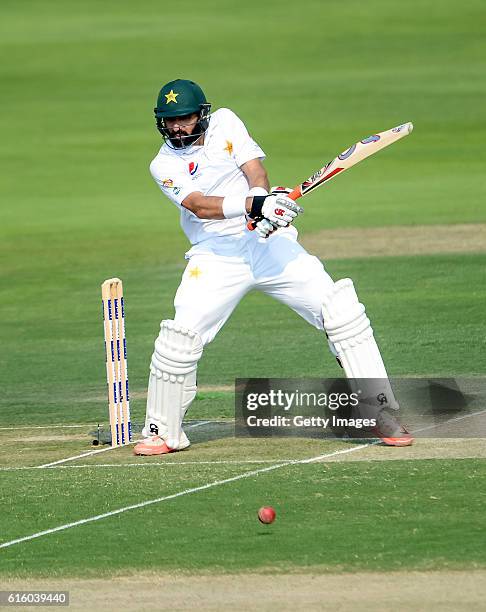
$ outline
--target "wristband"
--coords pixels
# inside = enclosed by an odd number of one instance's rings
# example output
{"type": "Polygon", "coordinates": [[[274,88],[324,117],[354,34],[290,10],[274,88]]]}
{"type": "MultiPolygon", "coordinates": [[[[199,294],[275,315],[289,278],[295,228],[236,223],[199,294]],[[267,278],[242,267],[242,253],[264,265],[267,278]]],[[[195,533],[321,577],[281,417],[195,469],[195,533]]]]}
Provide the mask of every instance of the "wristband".
{"type": "Polygon", "coordinates": [[[262,217],[262,209],[266,196],[262,196],[256,195],[258,196],[253,196],[253,200],[251,208],[249,215],[252,219],[258,219],[262,217]]]}
{"type": "Polygon", "coordinates": [[[232,195],[228,196],[225,196],[222,203],[222,210],[223,214],[226,219],[235,218],[246,214],[246,196],[236,195],[232,195]]]}
{"type": "Polygon", "coordinates": [[[265,188],[256,186],[258,187],[252,187],[249,191],[247,195],[248,197],[255,196],[264,196],[268,195],[268,191],[265,188]]]}

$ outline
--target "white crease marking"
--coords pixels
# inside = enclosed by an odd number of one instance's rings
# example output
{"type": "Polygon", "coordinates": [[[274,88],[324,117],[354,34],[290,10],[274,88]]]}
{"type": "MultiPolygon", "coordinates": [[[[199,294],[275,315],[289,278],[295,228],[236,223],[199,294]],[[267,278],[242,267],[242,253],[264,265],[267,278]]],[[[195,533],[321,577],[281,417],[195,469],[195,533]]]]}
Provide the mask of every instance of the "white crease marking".
{"type": "MultiPolygon", "coordinates": [[[[121,446],[114,447],[110,446],[106,448],[93,450],[74,456],[52,462],[34,467],[41,468],[48,468],[57,465],[76,460],[85,457],[121,448],[135,444],[142,439],[138,439],[121,446]]],[[[186,425],[185,429],[193,428],[213,422],[214,421],[203,421],[192,424],[186,425]]]]}
{"type": "MultiPolygon", "coordinates": [[[[54,429],[77,428],[84,428],[91,427],[94,425],[86,424],[73,424],[69,425],[55,425],[33,426],[18,426],[0,427],[0,430],[7,430],[12,431],[21,430],[44,429],[54,429]]],[[[100,427],[104,424],[99,423],[100,427]]]]}
{"type": "MultiPolygon", "coordinates": [[[[143,462],[100,464],[95,463],[91,464],[65,465],[54,465],[49,467],[39,466],[6,467],[0,468],[0,472],[5,471],[36,470],[43,469],[67,469],[90,468],[116,468],[121,467],[128,468],[133,466],[142,467],[157,467],[162,468],[166,466],[201,465],[219,465],[230,464],[235,465],[273,463],[277,460],[275,459],[249,460],[226,460],[204,461],[171,461],[165,460],[157,462],[143,462]]],[[[279,461],[291,463],[296,459],[280,459],[279,461]]]]}

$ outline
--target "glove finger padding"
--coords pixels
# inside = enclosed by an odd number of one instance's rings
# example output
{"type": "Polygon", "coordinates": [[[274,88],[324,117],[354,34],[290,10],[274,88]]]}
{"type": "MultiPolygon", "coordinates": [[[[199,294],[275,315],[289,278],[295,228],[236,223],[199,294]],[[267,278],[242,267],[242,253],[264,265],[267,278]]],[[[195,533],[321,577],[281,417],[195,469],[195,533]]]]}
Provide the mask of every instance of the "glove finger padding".
{"type": "Polygon", "coordinates": [[[255,228],[260,237],[267,238],[271,234],[279,228],[272,224],[269,220],[264,218],[257,223],[255,228]]]}

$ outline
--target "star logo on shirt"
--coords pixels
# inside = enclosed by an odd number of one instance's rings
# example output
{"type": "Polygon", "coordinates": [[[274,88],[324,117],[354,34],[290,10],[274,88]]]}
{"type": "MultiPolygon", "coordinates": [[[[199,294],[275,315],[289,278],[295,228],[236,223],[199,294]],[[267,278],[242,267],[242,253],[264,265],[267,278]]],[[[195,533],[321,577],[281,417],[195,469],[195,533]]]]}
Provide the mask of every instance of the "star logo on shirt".
{"type": "Polygon", "coordinates": [[[168,94],[164,94],[166,98],[166,104],[168,104],[171,102],[177,103],[177,101],[176,97],[181,94],[177,93],[176,93],[171,89],[169,93],[168,94]]]}
{"type": "Polygon", "coordinates": [[[230,156],[232,155],[233,151],[233,145],[231,141],[226,140],[226,147],[224,148],[225,152],[226,150],[230,156]]]}
{"type": "Polygon", "coordinates": [[[192,278],[198,279],[199,277],[202,273],[200,269],[196,266],[196,267],[189,270],[189,277],[192,278]]]}

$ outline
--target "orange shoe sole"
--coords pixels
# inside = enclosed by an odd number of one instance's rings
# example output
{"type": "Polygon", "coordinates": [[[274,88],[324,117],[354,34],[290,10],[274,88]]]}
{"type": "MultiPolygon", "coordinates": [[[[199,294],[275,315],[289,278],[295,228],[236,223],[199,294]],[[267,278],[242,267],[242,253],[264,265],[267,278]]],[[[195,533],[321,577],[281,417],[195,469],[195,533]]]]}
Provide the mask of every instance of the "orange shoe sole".
{"type": "Polygon", "coordinates": [[[157,455],[167,454],[172,452],[176,452],[178,449],[170,449],[164,441],[163,445],[157,446],[151,446],[140,443],[135,446],[133,451],[134,455],[150,456],[157,455]]]}
{"type": "Polygon", "coordinates": [[[412,445],[415,439],[411,436],[405,436],[403,437],[385,437],[381,438],[383,443],[388,446],[403,447],[412,445]]]}

